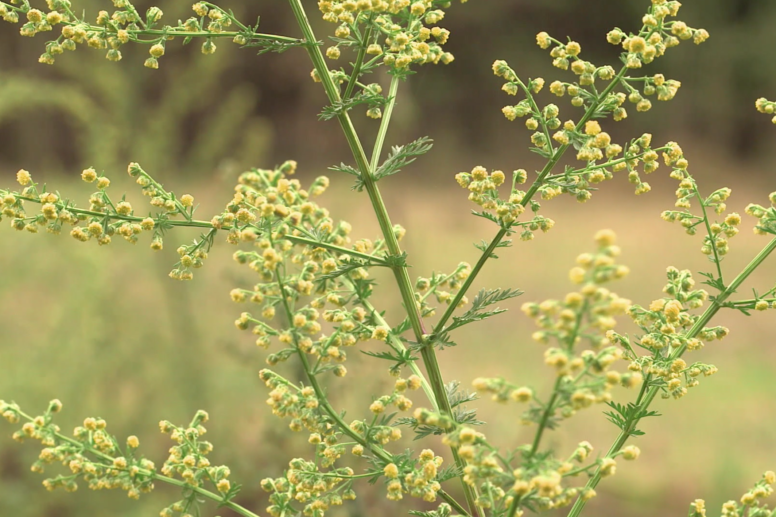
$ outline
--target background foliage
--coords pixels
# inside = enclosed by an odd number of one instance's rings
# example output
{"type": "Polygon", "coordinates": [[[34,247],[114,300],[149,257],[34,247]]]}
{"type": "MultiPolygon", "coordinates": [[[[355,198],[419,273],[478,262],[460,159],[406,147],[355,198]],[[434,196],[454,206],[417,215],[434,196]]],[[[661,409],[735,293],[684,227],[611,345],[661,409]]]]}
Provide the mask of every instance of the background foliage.
{"type": "MultiPolygon", "coordinates": [[[[54,396],[64,400],[63,429],[87,416],[103,416],[115,435],[138,434],[147,451],[162,459],[169,445],[155,426],[161,418],[184,422],[198,407],[210,411],[214,460],[231,465],[234,479],[245,485],[238,502],[261,510],[264,506],[258,480],[280,472],[288,458],[309,447],[302,436],[292,436],[264,407],[265,390],[256,376],[264,357],[231,324],[240,310],[229,301],[229,288],[245,280],[230,259],[232,249],[222,243],[194,283],[179,284],[166,279],[175,246],[159,254],[120,242],[97,251],[66,237],[30,238],[3,227],[0,243],[0,398],[42,408],[54,396]]],[[[91,165],[115,179],[112,191],[129,191],[129,199],[141,204],[138,189],[123,180],[127,161],[136,160],[173,191],[193,193],[204,215],[222,209],[237,173],[251,166],[269,167],[292,157],[300,162],[300,175],[311,179],[348,154],[335,122],[316,122],[325,95],[309,78],[308,58],[299,50],[258,57],[225,43],[214,56],[202,56],[196,47],[170,46],[160,71],[142,68],[143,49],[128,49],[121,64],[107,62],[99,51],[61,55],[53,68],[37,64],[44,40],[20,38],[11,25],[1,24],[0,41],[0,182],[10,185],[21,166],[74,198],[84,198],[89,188],[78,180],[81,169],[91,165]]],[[[602,36],[614,25],[629,30],[645,7],[641,1],[487,0],[454,7],[445,22],[453,34],[447,47],[457,58],[451,66],[426,68],[405,85],[389,141],[399,144],[429,133],[436,141],[435,151],[383,185],[393,219],[410,229],[405,244],[419,275],[453,268],[461,260],[474,260],[477,251],[470,245],[491,232],[469,213],[452,175],[479,163],[507,170],[533,167],[522,136],[502,118],[500,84],[489,68],[494,58],[506,59],[525,75],[550,77],[549,63],[533,41],[538,29],[580,41],[592,61],[617,58],[602,36]]],[[[646,423],[640,462],[623,466],[614,479],[603,485],[589,511],[597,515],[684,514],[688,501],[703,496],[711,509],[746,488],[776,460],[773,424],[776,412],[774,321],[725,315],[734,334],[725,343],[704,349],[704,361],[720,365],[720,373],[681,401],[656,405],[667,417],[646,423]]],[[[621,123],[622,132],[649,131],[660,141],[679,140],[702,187],[734,186],[730,209],[742,212],[746,200],[760,198],[776,186],[776,131],[753,108],[755,98],[776,92],[776,63],[772,58],[776,4],[767,0],[687,0],[682,14],[712,33],[709,42],[662,59],[661,72],[684,83],[676,102],[621,123]]],[[[652,178],[653,193],[634,199],[624,178],[594,198],[581,219],[575,202],[561,198],[546,207],[558,224],[552,235],[515,248],[487,268],[475,287],[506,284],[525,290],[524,301],[562,296],[567,288],[566,273],[577,253],[589,249],[593,230],[611,226],[621,237],[623,260],[635,273],[614,290],[640,304],[656,296],[667,265],[702,271],[706,265],[698,245],[659,221],[658,212],[671,206],[674,181],[652,178]]],[[[36,450],[0,439],[0,516],[153,515],[171,498],[164,486],[139,502],[125,501],[121,493],[44,493],[38,475],[26,472],[36,450]]],[[[492,335],[467,334],[460,341],[468,344],[440,355],[443,371],[467,384],[476,376],[505,376],[549,388],[544,370],[534,368],[542,353],[530,340],[531,322],[517,311],[491,323],[492,335]]],[[[354,235],[372,237],[378,233],[368,206],[348,190],[349,181],[333,176],[333,186],[322,201],[336,216],[354,223],[354,235]]],[[[296,36],[294,22],[284,1],[222,5],[247,21],[261,13],[263,30],[296,36]]],[[[586,438],[603,447],[615,430],[593,411],[551,436],[557,444],[586,438]]],[[[363,407],[368,394],[392,381],[381,372],[350,368],[358,390],[334,395],[346,407],[363,407]]],[[[494,437],[508,445],[528,435],[505,411],[485,401],[481,416],[498,424],[494,437]]],[[[396,515],[379,490],[341,509],[349,515],[396,515]]],[[[734,270],[757,250],[759,239],[745,234],[726,263],[734,270]]],[[[168,19],[188,17],[190,1],[170,0],[159,4],[168,19]]],[[[770,264],[750,282],[772,284],[776,268],[770,264]]],[[[386,309],[399,310],[394,292],[383,292],[386,309]]],[[[77,5],[95,14],[103,4],[86,0],[77,5]]]]}

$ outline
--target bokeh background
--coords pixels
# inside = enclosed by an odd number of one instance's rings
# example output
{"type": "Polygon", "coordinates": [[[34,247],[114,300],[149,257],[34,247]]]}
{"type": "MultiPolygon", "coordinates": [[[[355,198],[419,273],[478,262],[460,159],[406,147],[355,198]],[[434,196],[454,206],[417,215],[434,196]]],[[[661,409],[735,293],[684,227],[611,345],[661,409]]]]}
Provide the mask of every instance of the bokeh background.
{"type": "MultiPolygon", "coordinates": [[[[67,430],[87,416],[103,416],[116,436],[139,435],[144,452],[160,464],[170,443],[156,429],[160,418],[185,423],[199,407],[210,411],[214,463],[226,463],[244,488],[237,501],[262,513],[266,503],[258,480],[281,473],[290,458],[312,453],[304,435],[293,434],[265,408],[266,390],[256,377],[266,355],[231,323],[243,309],[229,301],[229,289],[253,284],[253,278],[231,261],[232,247],[220,242],[193,282],[183,284],[167,279],[176,244],[198,236],[184,231],[168,237],[165,251],[153,254],[143,242],[133,247],[119,240],[104,249],[63,236],[17,234],[4,223],[0,233],[0,398],[19,401],[30,413],[40,411],[56,396],[66,405],[58,423],[67,430]]],[[[303,183],[350,157],[336,123],[316,120],[325,96],[309,78],[310,65],[303,50],[260,56],[223,42],[214,56],[202,56],[196,44],[171,43],[158,71],[142,68],[146,48],[126,48],[118,65],[87,48],[58,57],[53,68],[37,64],[46,36],[28,40],[3,21],[0,32],[0,185],[13,186],[15,171],[24,167],[61,194],[84,203],[90,191],[79,179],[80,170],[91,165],[113,178],[113,195],[124,192],[137,208],[145,201],[124,173],[128,161],[138,161],[173,192],[194,194],[203,219],[222,208],[240,171],[297,159],[303,183]]],[[[604,34],[615,25],[629,31],[638,25],[647,1],[487,0],[452,6],[443,24],[453,32],[447,47],[457,58],[451,66],[425,67],[402,87],[388,143],[401,144],[427,134],[436,140],[435,148],[402,173],[380,183],[394,221],[410,229],[404,242],[414,276],[452,270],[459,261],[475,262],[478,254],[471,243],[490,239],[496,229],[470,214],[471,207],[452,175],[480,164],[492,169],[538,168],[537,158],[526,151],[528,132],[504,119],[499,110],[508,100],[489,68],[494,59],[507,59],[522,77],[566,77],[533,42],[539,29],[581,42],[586,60],[615,63],[618,50],[605,44],[604,34]]],[[[589,515],[685,515],[689,501],[702,496],[711,508],[739,495],[767,469],[776,468],[776,318],[768,312],[750,318],[723,312],[716,321],[732,328],[731,336],[691,356],[721,369],[680,401],[658,401],[655,405],[665,416],[643,422],[642,459],[619,466],[617,475],[603,483],[588,509],[589,515]]],[[[684,83],[676,100],[607,128],[619,142],[648,131],[660,142],[680,141],[702,188],[734,187],[729,209],[741,212],[748,202],[764,203],[776,186],[776,128],[753,108],[758,96],[776,97],[776,62],[773,57],[776,3],[768,0],[687,0],[679,18],[713,35],[702,47],[684,43],[647,69],[684,83]]],[[[666,265],[703,271],[711,267],[699,250],[701,241],[658,219],[660,211],[672,207],[675,184],[662,168],[649,179],[654,192],[637,198],[623,176],[605,184],[586,206],[563,197],[544,204],[544,214],[558,221],[551,233],[503,251],[478,279],[476,287],[517,286],[527,293],[506,306],[514,312],[460,331],[457,346],[439,355],[446,378],[468,384],[476,376],[502,376],[546,392],[552,380],[540,361],[544,348],[531,341],[532,323],[517,310],[522,302],[563,296],[570,288],[566,275],[577,253],[591,249],[593,232],[606,226],[617,231],[632,275],[611,289],[643,305],[661,295],[666,265]]],[[[11,442],[11,426],[0,423],[0,515],[17,517],[152,516],[176,498],[175,490],[162,486],[136,503],[119,492],[44,493],[41,476],[28,471],[39,447],[11,442]]],[[[329,386],[337,406],[363,415],[370,397],[392,384],[383,366],[352,357],[347,380],[329,386]]],[[[350,190],[350,179],[334,175],[323,202],[336,217],[352,222],[356,238],[378,236],[366,198],[350,190]]],[[[604,451],[617,433],[596,407],[581,414],[547,436],[547,443],[565,452],[585,438],[604,451]]],[[[482,401],[480,414],[492,439],[507,448],[526,442],[532,431],[519,425],[519,408],[482,401]]],[[[248,23],[261,14],[263,32],[298,35],[286,2],[223,3],[248,23]]],[[[402,515],[424,503],[387,504],[382,487],[366,487],[358,500],[331,514],[345,517],[402,515]]],[[[749,218],[723,264],[732,278],[766,242],[752,233],[749,218]]],[[[742,298],[771,286],[776,272],[775,256],[741,290],[742,298]]],[[[391,321],[399,321],[398,294],[387,277],[376,295],[391,321]]],[[[159,4],[169,21],[189,17],[190,0],[165,0],[159,4]]],[[[111,5],[101,0],[79,0],[74,6],[92,14],[111,5]]],[[[306,2],[320,39],[332,29],[317,19],[315,2],[306,2]]],[[[354,113],[367,143],[377,125],[354,113]]],[[[299,375],[289,363],[281,368],[290,378],[299,375]]],[[[207,506],[203,515],[230,514],[207,506]]],[[[616,395],[624,402],[634,395],[623,390],[616,395]]]]}

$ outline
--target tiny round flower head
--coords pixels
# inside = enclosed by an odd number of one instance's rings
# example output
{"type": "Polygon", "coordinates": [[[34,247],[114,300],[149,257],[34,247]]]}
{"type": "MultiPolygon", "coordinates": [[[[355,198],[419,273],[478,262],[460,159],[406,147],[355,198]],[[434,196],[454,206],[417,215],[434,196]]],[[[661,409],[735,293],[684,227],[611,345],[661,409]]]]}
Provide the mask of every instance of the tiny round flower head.
{"type": "Polygon", "coordinates": [[[589,136],[593,136],[597,135],[602,132],[600,125],[597,121],[594,120],[586,122],[585,127],[585,133],[589,136]]]}
{"type": "Polygon", "coordinates": [[[83,171],[81,175],[82,180],[88,183],[92,183],[93,182],[97,179],[97,175],[95,169],[90,167],[90,168],[83,170],[83,171]]]}
{"type": "Polygon", "coordinates": [[[40,10],[36,9],[30,9],[27,13],[27,17],[28,21],[35,23],[37,23],[41,22],[43,18],[43,14],[40,10]]]}
{"type": "Polygon", "coordinates": [[[219,492],[224,493],[229,492],[229,491],[231,487],[230,481],[226,479],[222,479],[218,481],[217,485],[216,485],[219,492]]]}
{"type": "Polygon", "coordinates": [[[612,230],[608,229],[604,229],[599,231],[595,234],[594,239],[597,244],[602,247],[610,246],[614,244],[616,240],[616,235],[612,230]]]}
{"type": "Polygon", "coordinates": [[[518,111],[516,107],[514,106],[505,106],[502,108],[502,112],[507,120],[512,121],[516,119],[518,115],[518,111]]]}
{"type": "Polygon", "coordinates": [[[63,406],[61,401],[58,399],[54,399],[49,402],[49,411],[52,413],[57,413],[61,410],[63,406]]]}
{"type": "Polygon", "coordinates": [[[612,458],[604,458],[601,462],[599,471],[602,477],[607,477],[605,476],[613,475],[616,471],[616,461],[612,458]]]}
{"type": "Polygon", "coordinates": [[[641,112],[645,112],[650,110],[652,106],[651,102],[647,99],[643,99],[639,102],[638,102],[636,107],[637,111],[641,112]]]}
{"type": "Polygon", "coordinates": [[[208,55],[213,54],[216,50],[216,45],[211,39],[207,39],[203,44],[201,48],[201,52],[204,54],[208,55]]]}
{"type": "Polygon", "coordinates": [[[106,59],[110,61],[116,62],[121,60],[122,59],[122,55],[120,51],[116,49],[111,49],[107,52],[106,56],[106,59]]]}
{"type": "Polygon", "coordinates": [[[622,451],[622,455],[624,459],[629,460],[634,460],[638,458],[640,454],[640,450],[636,445],[632,445],[625,447],[622,451]]]}
{"type": "Polygon", "coordinates": [[[24,169],[20,169],[17,173],[16,177],[19,184],[23,186],[26,186],[31,183],[32,179],[30,173],[24,169]]]}
{"type": "Polygon", "coordinates": [[[127,438],[127,446],[134,449],[135,448],[139,447],[139,440],[136,436],[132,435],[127,438]]]}
{"type": "Polygon", "coordinates": [[[531,389],[526,387],[521,387],[511,392],[510,396],[514,401],[519,402],[526,402],[530,401],[533,396],[533,393],[531,389]]]}
{"type": "Polygon", "coordinates": [[[159,43],[152,45],[150,49],[149,48],[149,53],[152,57],[157,58],[158,58],[164,55],[165,51],[165,49],[164,45],[163,45],[159,43]]]}
{"type": "Polygon", "coordinates": [[[419,376],[415,375],[411,375],[407,380],[407,387],[411,390],[415,390],[420,388],[422,384],[422,380],[419,376]]]}
{"type": "Polygon", "coordinates": [[[329,47],[326,51],[326,56],[330,59],[335,60],[339,58],[341,53],[340,49],[335,46],[331,46],[333,47],[329,47]]]}
{"type": "Polygon", "coordinates": [[[372,334],[372,339],[383,341],[388,337],[390,331],[387,327],[381,326],[375,328],[372,334]]]}
{"type": "Polygon", "coordinates": [[[110,185],[110,181],[108,178],[104,177],[100,177],[97,181],[97,188],[102,190],[108,188],[110,185]]]}
{"type": "Polygon", "coordinates": [[[192,5],[192,9],[198,16],[202,17],[207,15],[209,10],[207,6],[203,3],[199,2],[192,5]]]}
{"type": "Polygon", "coordinates": [[[155,223],[153,219],[149,217],[145,217],[141,222],[140,225],[142,230],[144,230],[148,231],[153,229],[155,225],[155,223]]]}
{"type": "Polygon", "coordinates": [[[615,29],[610,31],[607,35],[607,42],[614,45],[619,45],[622,41],[622,40],[625,35],[620,29],[615,29]]]}
{"type": "Polygon", "coordinates": [[[547,32],[539,32],[536,37],[536,41],[538,46],[543,49],[547,49],[552,43],[550,36],[547,32]]]}
{"type": "Polygon", "coordinates": [[[132,208],[130,203],[125,201],[123,201],[116,205],[116,212],[120,215],[128,215],[132,212],[132,208]]]}
{"type": "Polygon", "coordinates": [[[578,56],[581,51],[581,47],[579,43],[574,41],[570,42],[566,44],[566,49],[565,49],[567,54],[574,57],[578,56]]]}
{"type": "Polygon", "coordinates": [[[704,29],[699,29],[694,33],[693,38],[693,42],[696,44],[700,44],[706,41],[709,37],[709,32],[704,29]]]}
{"type": "Polygon", "coordinates": [[[476,181],[482,181],[488,178],[487,168],[481,166],[477,166],[472,169],[471,174],[472,179],[476,181]]]}
{"type": "Polygon", "coordinates": [[[397,466],[393,463],[388,463],[384,468],[384,473],[386,477],[390,479],[394,479],[398,477],[399,475],[399,471],[397,466]]]}

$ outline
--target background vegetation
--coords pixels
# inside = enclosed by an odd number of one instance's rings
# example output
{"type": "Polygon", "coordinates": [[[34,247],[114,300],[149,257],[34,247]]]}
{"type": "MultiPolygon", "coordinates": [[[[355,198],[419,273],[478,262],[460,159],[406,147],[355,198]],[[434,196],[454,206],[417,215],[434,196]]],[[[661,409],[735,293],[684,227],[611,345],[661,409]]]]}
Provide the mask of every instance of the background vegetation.
{"type": "MultiPolygon", "coordinates": [[[[98,250],[67,237],[17,235],[4,224],[0,234],[0,398],[43,409],[50,398],[59,397],[66,405],[60,424],[74,426],[86,416],[104,416],[115,435],[137,434],[147,455],[161,459],[169,445],[155,425],[161,418],[186,422],[198,407],[210,411],[214,461],[231,465],[234,479],[244,485],[238,502],[261,510],[265,506],[258,480],[281,471],[289,459],[309,448],[302,435],[293,435],[265,409],[266,391],[256,376],[265,355],[231,324],[241,310],[229,300],[228,290],[253,280],[231,262],[231,247],[221,242],[195,282],[180,284],[166,278],[176,245],[196,235],[172,235],[161,253],[119,242],[98,250]]],[[[303,178],[313,178],[349,155],[335,122],[316,121],[325,95],[309,78],[310,65],[303,51],[259,56],[224,43],[214,56],[201,56],[197,46],[170,46],[159,71],[142,68],[143,49],[127,49],[122,64],[106,62],[102,53],[83,50],[59,57],[53,68],[36,63],[45,39],[21,39],[13,26],[1,24],[0,41],[0,184],[10,185],[21,166],[68,197],[84,200],[89,191],[78,175],[90,164],[113,178],[112,192],[125,192],[136,207],[143,206],[139,190],[124,178],[127,161],[135,160],[176,193],[193,193],[204,216],[223,207],[238,173],[251,166],[269,167],[290,158],[298,160],[303,178]]],[[[507,59],[522,76],[557,76],[533,40],[539,30],[581,41],[587,60],[615,60],[617,52],[603,37],[611,27],[634,28],[645,1],[487,0],[455,7],[446,20],[456,61],[448,67],[426,67],[402,87],[389,143],[404,143],[427,133],[437,141],[434,151],[383,184],[392,218],[409,229],[406,246],[415,276],[453,268],[461,260],[475,261],[478,252],[470,244],[489,237],[491,229],[475,218],[452,176],[477,164],[503,169],[532,168],[536,161],[526,152],[527,134],[499,113],[505,99],[489,66],[495,58],[507,59]]],[[[656,404],[666,417],[646,422],[640,461],[621,466],[616,477],[602,484],[590,515],[684,515],[688,501],[703,496],[711,508],[740,493],[776,462],[776,345],[776,322],[769,313],[748,319],[724,312],[719,321],[732,329],[732,337],[701,352],[721,372],[681,400],[656,404]]],[[[772,58],[776,3],[766,0],[687,0],[682,17],[713,35],[702,47],[683,46],[660,61],[661,72],[684,83],[677,99],[613,127],[613,137],[651,131],[657,142],[680,141],[702,188],[734,187],[729,206],[738,211],[776,189],[776,132],[768,119],[754,112],[754,99],[776,93],[776,62],[772,58]]],[[[650,179],[654,192],[635,199],[624,177],[608,185],[585,208],[563,197],[545,205],[558,224],[550,234],[508,250],[479,277],[477,286],[513,286],[527,291],[510,306],[562,295],[569,289],[566,273],[577,253],[591,249],[593,231],[607,226],[617,231],[632,275],[613,289],[640,304],[659,296],[666,265],[704,271],[699,241],[659,220],[659,212],[672,206],[675,183],[659,171],[650,179]]],[[[119,493],[44,493],[40,476],[27,471],[37,448],[16,445],[8,438],[0,441],[0,515],[24,517],[124,516],[154,515],[175,496],[165,487],[135,503],[119,493]]],[[[474,377],[501,375],[549,390],[550,372],[538,367],[543,349],[531,341],[532,323],[517,310],[484,328],[471,327],[463,345],[439,355],[446,378],[469,384],[474,377]]],[[[349,179],[332,175],[333,185],[322,204],[353,224],[356,237],[375,237],[378,231],[365,200],[349,190],[349,179]]],[[[616,430],[594,409],[551,435],[558,446],[588,438],[598,449],[608,446],[616,430]]],[[[285,2],[223,3],[245,20],[261,17],[266,32],[297,35],[285,2]]],[[[350,366],[353,390],[334,395],[344,408],[363,412],[370,393],[391,382],[387,374],[350,366]]],[[[480,416],[496,425],[490,436],[511,445],[529,436],[519,424],[519,414],[483,401],[480,416]]],[[[379,489],[342,508],[342,516],[398,515],[379,489]]],[[[760,247],[763,239],[746,233],[737,239],[724,265],[738,271],[760,247]]],[[[169,20],[188,17],[190,1],[168,0],[159,4],[169,20]]],[[[773,283],[776,264],[764,266],[744,289],[773,283]]],[[[392,284],[380,291],[389,314],[400,310],[392,284]]],[[[82,0],[76,6],[94,14],[105,6],[96,0],[82,0]]],[[[364,131],[376,130],[376,124],[363,120],[364,131]]],[[[318,23],[319,38],[331,28],[318,23]]]]}

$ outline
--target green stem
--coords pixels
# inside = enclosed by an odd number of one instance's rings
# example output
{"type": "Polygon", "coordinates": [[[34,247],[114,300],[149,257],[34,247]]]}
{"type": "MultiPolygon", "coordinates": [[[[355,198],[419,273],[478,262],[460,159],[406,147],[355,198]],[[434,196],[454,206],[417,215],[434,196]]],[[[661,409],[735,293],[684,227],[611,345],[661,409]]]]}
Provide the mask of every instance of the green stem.
{"type": "Polygon", "coordinates": [[[534,114],[538,119],[542,127],[543,133],[545,137],[548,150],[551,155],[555,150],[553,147],[552,141],[547,124],[547,121],[542,114],[530,90],[519,78],[515,76],[515,81],[524,92],[534,114]]]}
{"type": "MultiPolygon", "coordinates": [[[[624,157],[609,161],[605,163],[595,165],[596,169],[612,167],[620,163],[626,162],[635,159],[639,159],[649,152],[653,151],[656,152],[661,152],[670,149],[666,146],[655,148],[640,153],[624,156],[624,157]]],[[[589,166],[588,168],[576,169],[570,170],[561,174],[553,175],[548,176],[547,180],[558,178],[564,178],[567,176],[572,176],[584,173],[589,171],[589,166]]]]}
{"type": "Polygon", "coordinates": [[[754,310],[755,306],[758,301],[764,301],[770,303],[776,302],[776,298],[768,297],[760,297],[762,298],[754,299],[738,300],[734,302],[726,302],[728,303],[724,306],[728,308],[741,309],[745,309],[754,310]]]}
{"type": "MultiPolygon", "coordinates": [[[[537,452],[544,432],[547,427],[550,418],[555,412],[555,404],[559,395],[559,390],[564,376],[558,375],[555,382],[552,395],[543,413],[528,457],[532,459],[537,452]]],[[[579,334],[583,317],[588,309],[587,299],[577,315],[574,328],[572,332],[569,336],[566,342],[566,347],[570,352],[573,347],[579,334]]],[[[583,375],[581,374],[572,382],[576,382],[583,375]]]]}
{"type": "Polygon", "coordinates": [[[714,256],[714,262],[717,269],[719,281],[724,285],[723,276],[720,257],[716,246],[713,232],[712,232],[706,209],[705,201],[701,196],[696,185],[694,187],[695,195],[699,202],[703,215],[703,219],[706,229],[710,247],[714,256]]]}
{"type": "Polygon", "coordinates": [[[377,169],[382,149],[392,115],[398,90],[399,76],[393,76],[389,87],[388,100],[384,113],[382,117],[372,154],[370,170],[373,174],[377,169]]]}
{"type": "Polygon", "coordinates": [[[556,401],[559,395],[559,388],[562,380],[562,376],[558,375],[554,385],[552,395],[543,413],[536,432],[528,457],[530,458],[534,456],[538,450],[544,431],[546,428],[550,417],[554,412],[555,408],[554,407],[556,401]]]}
{"type": "MultiPolygon", "coordinates": [[[[429,400],[434,407],[434,411],[439,411],[433,390],[425,376],[417,364],[417,361],[410,361],[408,366],[413,373],[421,379],[421,386],[429,400]]],[[[372,314],[376,322],[391,329],[389,324],[375,307],[366,299],[359,298],[360,303],[372,314]]],[[[389,340],[389,345],[396,351],[401,353],[406,352],[407,349],[401,340],[396,336],[390,333],[389,340]]],[[[347,281],[352,284],[348,277],[347,281]]]]}
{"type": "MultiPolygon", "coordinates": [[[[385,241],[388,253],[398,258],[402,253],[385,205],[373,175],[374,171],[369,163],[351,120],[347,112],[341,112],[337,117],[360,172],[363,183],[371,202],[385,241]]],[[[300,0],[288,0],[307,44],[306,48],[331,104],[341,100],[338,89],[332,80],[320,49],[300,0]]],[[[411,281],[406,266],[396,266],[392,268],[416,340],[420,343],[425,343],[425,332],[416,303],[411,281]]],[[[452,418],[453,415],[435,353],[431,346],[424,346],[421,353],[437,404],[441,411],[452,418]]],[[[478,517],[473,489],[460,478],[461,484],[471,515],[478,517]]],[[[381,125],[382,138],[379,134],[373,157],[378,156],[387,123],[381,125]]],[[[462,470],[466,465],[453,448],[452,454],[457,466],[462,470]]],[[[397,87],[392,80],[392,92],[397,87]]],[[[394,94],[390,102],[396,102],[394,94]]],[[[386,113],[385,118],[389,118],[390,113],[386,113]]]]}
{"type": "Polygon", "coordinates": [[[359,50],[356,61],[353,66],[353,70],[345,92],[342,98],[346,100],[350,98],[355,87],[358,81],[358,78],[361,72],[363,62],[372,32],[372,27],[371,22],[375,14],[371,14],[369,19],[368,26],[364,33],[359,50]]]}
{"type": "MultiPolygon", "coordinates": [[[[732,295],[736,290],[751,274],[776,248],[776,239],[773,239],[763,248],[733,281],[709,306],[688,331],[686,337],[691,339],[697,336],[722,307],[726,299],[732,295]]],[[[651,403],[662,387],[656,386],[646,388],[650,378],[646,377],[637,402],[638,410],[633,412],[631,417],[626,423],[625,428],[621,431],[608,451],[606,457],[613,457],[623,446],[643,416],[647,411],[651,403]]],[[[567,517],[578,517],[587,502],[579,496],[569,513],[567,517]]],[[[594,489],[601,480],[600,467],[584,487],[594,489]]],[[[682,345],[672,353],[670,359],[675,359],[681,356],[686,350],[686,345],[682,345]]]]}
{"type": "MultiPolygon", "coordinates": [[[[297,244],[319,247],[341,254],[345,254],[367,260],[374,266],[387,266],[384,260],[379,257],[310,238],[285,234],[283,238],[297,244]]],[[[72,206],[66,206],[67,210],[73,213],[92,217],[107,218],[112,220],[139,223],[143,221],[145,217],[100,212],[83,209],[72,206]]],[[[216,229],[211,222],[191,219],[185,221],[167,220],[164,224],[175,227],[184,227],[216,229]]],[[[19,195],[15,195],[16,198],[35,203],[42,204],[39,199],[19,195]]],[[[220,230],[231,230],[235,226],[223,225],[220,230]]],[[[55,204],[61,209],[65,208],[65,204],[60,201],[55,204]]],[[[260,231],[262,230],[254,225],[249,225],[260,231]]],[[[294,228],[301,231],[306,231],[301,228],[294,228]]]]}

